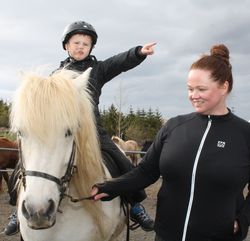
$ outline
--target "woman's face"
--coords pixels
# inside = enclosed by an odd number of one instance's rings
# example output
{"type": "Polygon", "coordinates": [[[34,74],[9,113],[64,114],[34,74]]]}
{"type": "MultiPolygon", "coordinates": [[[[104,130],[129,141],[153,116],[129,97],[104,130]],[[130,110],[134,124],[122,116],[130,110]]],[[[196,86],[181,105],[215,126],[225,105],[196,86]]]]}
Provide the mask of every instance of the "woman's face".
{"type": "Polygon", "coordinates": [[[225,115],[228,111],[226,105],[226,97],[228,93],[228,82],[226,81],[222,85],[215,81],[211,77],[211,72],[207,70],[197,69],[191,69],[188,75],[188,79],[187,83],[188,87],[188,95],[191,102],[196,111],[196,112],[207,115],[225,115]]]}
{"type": "Polygon", "coordinates": [[[72,58],[78,61],[83,60],[89,55],[92,45],[92,40],[90,36],[88,35],[78,34],[74,34],[69,40],[65,46],[65,47],[69,54],[72,58]]]}

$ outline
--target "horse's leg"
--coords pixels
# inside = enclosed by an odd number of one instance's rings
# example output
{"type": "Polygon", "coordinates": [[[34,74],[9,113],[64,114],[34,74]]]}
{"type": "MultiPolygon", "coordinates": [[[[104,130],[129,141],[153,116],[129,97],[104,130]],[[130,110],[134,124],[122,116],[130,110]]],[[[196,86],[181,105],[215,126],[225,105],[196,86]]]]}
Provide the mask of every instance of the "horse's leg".
{"type": "Polygon", "coordinates": [[[9,176],[8,173],[3,171],[4,172],[0,171],[0,192],[4,191],[3,190],[3,181],[2,180],[4,179],[8,187],[9,176]]]}
{"type": "Polygon", "coordinates": [[[137,157],[135,153],[133,157],[134,166],[136,167],[137,165],[137,157]]]}
{"type": "Polygon", "coordinates": [[[137,166],[138,165],[137,160],[137,154],[133,154],[133,160],[134,166],[137,166]]]}
{"type": "Polygon", "coordinates": [[[9,174],[7,172],[3,172],[3,177],[8,187],[9,178],[9,174]]]}

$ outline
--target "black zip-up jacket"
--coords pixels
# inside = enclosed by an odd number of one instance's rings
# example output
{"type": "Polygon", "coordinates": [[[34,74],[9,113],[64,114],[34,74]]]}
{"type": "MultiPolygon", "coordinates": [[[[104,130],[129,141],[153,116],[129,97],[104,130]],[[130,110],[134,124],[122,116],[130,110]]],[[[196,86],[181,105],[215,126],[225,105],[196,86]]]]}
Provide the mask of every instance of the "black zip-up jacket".
{"type": "Polygon", "coordinates": [[[97,123],[100,128],[100,115],[98,107],[101,94],[103,86],[112,79],[123,72],[125,72],[135,67],[145,60],[146,56],[138,54],[142,46],[138,46],[125,52],[118,54],[103,61],[98,61],[95,57],[91,55],[81,61],[76,61],[69,57],[61,62],[59,69],[65,68],[71,70],[81,73],[90,67],[92,67],[92,70],[90,74],[89,83],[88,87],[90,91],[91,96],[94,103],[95,113],[97,123]]]}
{"type": "Polygon", "coordinates": [[[231,241],[242,240],[246,237],[250,220],[250,201],[248,195],[244,201],[242,194],[244,187],[249,183],[250,163],[250,124],[230,112],[222,116],[206,116],[194,113],[176,117],[169,120],[159,132],[144,158],[137,168],[123,176],[102,184],[97,184],[100,193],[109,193],[111,198],[124,193],[147,187],[162,176],[162,185],[158,194],[157,208],[155,224],[155,231],[161,238],[167,241],[231,241]],[[233,234],[234,220],[238,220],[241,229],[237,234],[233,234]]]}
{"type": "Polygon", "coordinates": [[[60,63],[59,70],[64,68],[82,73],[91,66],[92,68],[88,82],[88,89],[90,90],[90,94],[93,101],[94,107],[94,111],[96,119],[98,132],[99,135],[103,137],[100,138],[102,148],[107,144],[109,147],[110,142],[110,138],[105,131],[101,125],[100,120],[100,115],[98,106],[103,86],[112,79],[118,75],[137,66],[145,60],[146,56],[139,54],[141,46],[137,46],[125,52],[118,54],[103,61],[98,61],[95,57],[91,55],[81,61],[76,61],[69,57],[60,63]]]}

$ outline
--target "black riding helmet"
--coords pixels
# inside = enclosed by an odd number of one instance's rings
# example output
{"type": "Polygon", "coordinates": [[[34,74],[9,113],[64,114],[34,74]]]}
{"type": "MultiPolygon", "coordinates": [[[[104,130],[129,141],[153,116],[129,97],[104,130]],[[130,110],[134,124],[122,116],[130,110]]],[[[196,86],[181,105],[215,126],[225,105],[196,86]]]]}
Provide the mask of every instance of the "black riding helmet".
{"type": "Polygon", "coordinates": [[[63,48],[65,51],[65,45],[68,41],[72,35],[79,33],[85,34],[91,36],[92,40],[92,46],[94,46],[96,44],[98,36],[93,26],[90,24],[86,22],[82,21],[76,21],[66,26],[63,32],[62,41],[63,48]]]}

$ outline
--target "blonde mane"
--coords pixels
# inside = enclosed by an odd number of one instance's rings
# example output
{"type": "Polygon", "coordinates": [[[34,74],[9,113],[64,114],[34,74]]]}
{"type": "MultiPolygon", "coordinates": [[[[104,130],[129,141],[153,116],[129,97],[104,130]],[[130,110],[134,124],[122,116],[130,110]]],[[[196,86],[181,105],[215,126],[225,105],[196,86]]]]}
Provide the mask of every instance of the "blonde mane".
{"type": "MultiPolygon", "coordinates": [[[[87,90],[87,79],[82,79],[75,73],[71,71],[62,70],[46,78],[33,73],[24,75],[24,80],[15,97],[12,105],[11,118],[12,129],[22,132],[27,132],[32,134],[42,142],[50,143],[56,138],[55,135],[61,130],[65,130],[69,129],[73,133],[77,148],[76,155],[77,173],[75,173],[71,182],[74,185],[79,197],[89,196],[92,187],[94,183],[104,180],[104,173],[101,161],[101,155],[99,143],[97,136],[95,121],[91,99],[87,90]],[[79,92],[72,81],[72,79],[80,78],[76,81],[85,81],[85,87],[79,92]]],[[[93,217],[102,234],[104,233],[104,213],[101,211],[100,202],[84,202],[84,207],[93,217]]]]}

